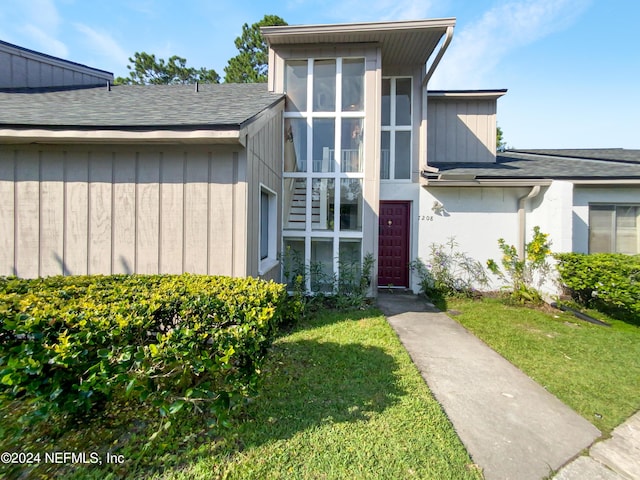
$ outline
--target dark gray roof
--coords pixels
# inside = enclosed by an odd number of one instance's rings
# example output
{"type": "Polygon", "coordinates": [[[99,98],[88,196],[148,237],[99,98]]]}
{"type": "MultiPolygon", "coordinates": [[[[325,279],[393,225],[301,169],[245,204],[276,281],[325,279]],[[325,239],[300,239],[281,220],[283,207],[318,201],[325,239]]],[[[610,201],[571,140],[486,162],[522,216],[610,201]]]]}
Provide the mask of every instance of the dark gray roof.
{"type": "Polygon", "coordinates": [[[577,158],[599,160],[608,160],[612,161],[640,163],[640,150],[616,148],[608,149],[539,149],[525,150],[519,149],[510,151],[512,152],[527,153],[542,155],[548,155],[560,157],[577,158]]]}
{"type": "Polygon", "coordinates": [[[584,156],[552,155],[550,150],[540,150],[524,152],[520,151],[506,151],[498,154],[496,163],[438,163],[429,165],[439,168],[439,173],[432,173],[422,172],[425,178],[436,180],[441,175],[454,176],[471,175],[478,179],[598,179],[602,180],[613,179],[640,179],[640,150],[611,149],[607,150],[566,150],[562,152],[584,152],[584,156]]]}
{"type": "Polygon", "coordinates": [[[197,93],[194,85],[111,86],[110,90],[106,85],[98,88],[46,89],[28,89],[0,91],[0,127],[72,128],[76,129],[103,128],[161,129],[174,128],[185,129],[198,128],[236,128],[279,101],[284,95],[267,92],[267,84],[211,84],[199,85],[197,93]]]}

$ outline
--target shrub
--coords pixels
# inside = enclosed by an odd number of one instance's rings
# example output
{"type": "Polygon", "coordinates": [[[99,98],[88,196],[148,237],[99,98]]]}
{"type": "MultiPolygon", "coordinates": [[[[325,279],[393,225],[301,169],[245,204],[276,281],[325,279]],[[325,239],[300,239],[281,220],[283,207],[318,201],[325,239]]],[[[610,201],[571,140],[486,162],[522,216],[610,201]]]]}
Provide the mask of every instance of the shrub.
{"type": "Polygon", "coordinates": [[[338,258],[338,264],[339,276],[332,271],[328,272],[326,266],[320,262],[311,262],[306,264],[303,257],[295,250],[288,248],[279,256],[283,266],[283,276],[293,297],[304,301],[304,310],[312,310],[317,306],[342,309],[349,308],[361,308],[367,305],[375,259],[371,253],[365,254],[363,259],[350,257],[346,258],[338,258]],[[307,288],[307,278],[309,282],[310,289],[307,288]]]}
{"type": "Polygon", "coordinates": [[[595,254],[563,253],[555,256],[558,261],[557,267],[562,285],[567,289],[574,299],[585,305],[589,306],[630,319],[640,320],[640,256],[601,253],[595,254]]]}
{"type": "Polygon", "coordinates": [[[223,419],[241,400],[253,394],[266,350],[276,332],[278,324],[295,308],[288,308],[285,286],[251,278],[236,279],[185,274],[177,276],[145,275],[125,275],[78,277],[55,277],[31,280],[0,278],[0,395],[29,402],[33,406],[28,419],[45,418],[52,413],[77,416],[91,413],[116,395],[127,395],[157,407],[162,415],[171,415],[186,407],[198,410],[206,407],[219,419],[223,419]]]}
{"type": "Polygon", "coordinates": [[[551,243],[548,239],[549,235],[541,232],[539,227],[535,226],[533,230],[533,239],[525,245],[525,253],[524,258],[520,259],[515,246],[506,244],[505,240],[501,238],[498,241],[499,247],[503,254],[501,261],[502,269],[493,259],[487,260],[487,266],[491,272],[510,285],[510,297],[514,300],[520,302],[530,302],[537,303],[543,301],[538,289],[543,284],[550,271],[548,258],[551,253],[551,243]]]}
{"type": "Polygon", "coordinates": [[[432,243],[428,263],[423,262],[420,258],[410,263],[410,268],[416,272],[420,278],[421,291],[431,298],[458,294],[468,295],[472,293],[474,288],[485,286],[489,283],[486,273],[481,263],[471,257],[467,253],[457,251],[458,245],[454,238],[450,238],[446,245],[432,243]]]}

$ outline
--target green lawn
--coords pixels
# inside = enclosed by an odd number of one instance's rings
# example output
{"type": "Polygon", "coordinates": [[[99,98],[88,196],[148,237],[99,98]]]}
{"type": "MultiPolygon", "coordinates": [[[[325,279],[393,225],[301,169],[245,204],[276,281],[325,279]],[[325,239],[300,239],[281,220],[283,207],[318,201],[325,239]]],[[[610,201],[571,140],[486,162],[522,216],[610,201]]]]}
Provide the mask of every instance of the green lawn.
{"type": "MultiPolygon", "coordinates": [[[[472,462],[448,420],[385,319],[375,310],[346,313],[325,312],[305,321],[276,341],[269,354],[260,396],[250,403],[227,431],[206,430],[206,417],[181,416],[144,451],[143,446],[157,426],[149,412],[136,410],[135,406],[112,406],[103,417],[68,431],[50,432],[47,428],[26,432],[20,448],[24,451],[105,451],[109,449],[123,455],[125,463],[121,465],[76,465],[74,469],[63,465],[44,465],[32,472],[33,478],[65,478],[110,480],[115,478],[196,479],[406,479],[482,479],[481,473],[472,462]]],[[[0,410],[0,432],[12,421],[11,407],[0,410]]],[[[20,471],[15,469],[8,477],[19,478],[20,471]]]]}
{"type": "Polygon", "coordinates": [[[498,352],[559,398],[606,434],[640,409],[640,327],[594,314],[612,324],[611,328],[599,326],[580,320],[570,314],[551,310],[545,312],[524,307],[506,305],[497,299],[485,299],[481,301],[465,299],[447,299],[447,307],[462,313],[453,317],[498,352]]]}
{"type": "Polygon", "coordinates": [[[252,405],[237,432],[235,445],[210,458],[198,461],[182,471],[166,472],[162,478],[176,479],[211,478],[213,473],[229,479],[354,479],[397,479],[401,478],[444,479],[481,478],[438,403],[434,399],[397,338],[383,317],[374,311],[340,314],[326,313],[301,325],[295,332],[280,339],[272,350],[263,394],[252,405]]]}

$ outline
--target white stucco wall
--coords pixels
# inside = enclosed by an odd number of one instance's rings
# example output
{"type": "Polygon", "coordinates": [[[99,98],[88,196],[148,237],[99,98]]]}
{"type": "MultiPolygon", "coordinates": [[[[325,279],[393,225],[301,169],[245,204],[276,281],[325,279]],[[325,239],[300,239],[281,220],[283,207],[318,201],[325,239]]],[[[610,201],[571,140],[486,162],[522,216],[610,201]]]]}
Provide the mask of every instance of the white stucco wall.
{"type": "Polygon", "coordinates": [[[573,192],[573,183],[565,181],[554,181],[550,186],[541,188],[540,195],[530,200],[525,222],[526,242],[531,241],[534,227],[539,226],[542,232],[549,234],[552,245],[552,252],[572,252],[573,225],[572,218],[573,192]]]}
{"type": "MultiPolygon", "coordinates": [[[[458,245],[457,251],[464,252],[485,265],[488,259],[499,261],[501,253],[498,247],[498,239],[503,238],[509,244],[516,245],[518,240],[518,199],[528,193],[529,189],[520,187],[515,188],[489,187],[427,187],[420,190],[420,213],[415,216],[419,233],[418,256],[425,261],[430,257],[432,244],[446,244],[452,236],[458,245]],[[439,214],[433,211],[435,201],[443,205],[443,209],[439,214]]],[[[495,279],[490,288],[498,288],[499,285],[495,279]]],[[[417,278],[414,278],[414,290],[418,289],[417,278]]]]}

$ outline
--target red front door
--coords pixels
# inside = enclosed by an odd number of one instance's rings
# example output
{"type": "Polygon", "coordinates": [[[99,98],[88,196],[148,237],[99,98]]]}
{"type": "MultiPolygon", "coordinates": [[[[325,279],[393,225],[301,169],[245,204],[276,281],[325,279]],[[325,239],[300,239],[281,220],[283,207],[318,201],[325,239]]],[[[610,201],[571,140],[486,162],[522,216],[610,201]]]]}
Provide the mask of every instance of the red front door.
{"type": "Polygon", "coordinates": [[[404,201],[380,201],[379,224],[378,276],[378,286],[384,286],[409,287],[409,228],[410,202],[404,201]]]}

